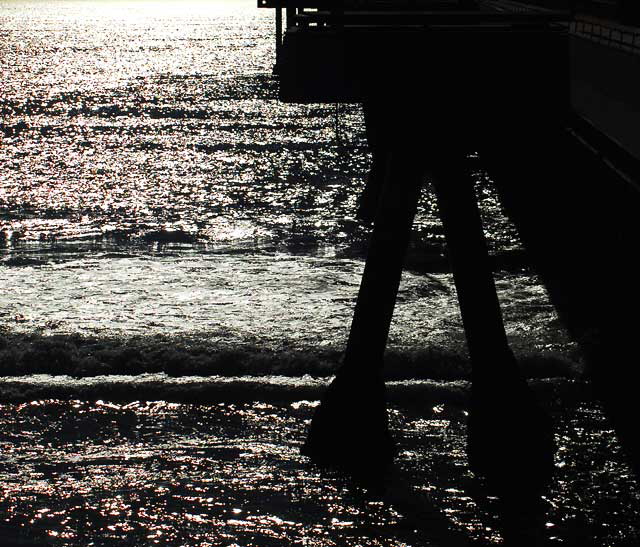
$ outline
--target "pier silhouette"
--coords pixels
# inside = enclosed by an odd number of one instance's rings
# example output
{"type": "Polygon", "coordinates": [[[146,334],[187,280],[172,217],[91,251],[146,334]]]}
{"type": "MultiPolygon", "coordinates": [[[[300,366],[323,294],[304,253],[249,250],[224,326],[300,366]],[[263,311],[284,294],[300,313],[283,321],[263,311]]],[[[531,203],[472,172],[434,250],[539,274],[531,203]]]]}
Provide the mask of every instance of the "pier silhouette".
{"type": "Polygon", "coordinates": [[[633,402],[636,387],[632,363],[637,360],[633,346],[635,324],[629,321],[629,312],[637,312],[640,294],[633,279],[637,269],[630,257],[638,236],[636,216],[640,196],[632,180],[637,161],[571,107],[569,12],[504,1],[385,1],[259,0],[258,6],[276,8],[276,69],[280,82],[280,99],[286,102],[362,102],[372,165],[358,211],[360,221],[374,225],[343,364],[315,413],[303,452],[318,463],[340,467],[356,475],[380,474],[393,459],[395,447],[388,426],[384,397],[383,357],[421,184],[429,179],[436,193],[473,369],[467,451],[471,468],[506,498],[527,492],[537,497],[553,473],[554,443],[551,424],[521,375],[506,336],[476,198],[467,163],[468,153],[477,151],[499,189],[505,210],[518,229],[531,264],[541,277],[568,331],[584,350],[594,387],[637,471],[640,458],[634,444],[638,411],[633,402]],[[615,287],[596,289],[595,280],[609,274],[615,279],[615,287]],[[607,258],[594,260],[594,250],[608,247],[607,258]]]}

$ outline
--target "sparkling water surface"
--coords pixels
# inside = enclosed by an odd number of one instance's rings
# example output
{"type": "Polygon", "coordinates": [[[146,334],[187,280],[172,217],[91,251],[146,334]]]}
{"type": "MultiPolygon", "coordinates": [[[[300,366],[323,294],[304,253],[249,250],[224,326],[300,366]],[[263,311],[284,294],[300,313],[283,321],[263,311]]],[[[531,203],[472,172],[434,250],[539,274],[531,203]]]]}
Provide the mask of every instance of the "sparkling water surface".
{"type": "MultiPolygon", "coordinates": [[[[468,471],[464,447],[465,419],[460,407],[440,404],[430,407],[392,406],[390,419],[400,450],[392,476],[387,479],[387,491],[378,494],[311,465],[299,453],[306,421],[316,404],[304,400],[286,405],[258,403],[190,405],[161,402],[119,404],[96,402],[42,400],[18,405],[0,405],[0,446],[4,461],[0,474],[4,486],[0,499],[5,522],[28,528],[34,534],[51,539],[51,545],[236,545],[262,547],[266,545],[433,547],[467,545],[470,537],[480,545],[501,544],[501,527],[498,501],[479,486],[468,471]]],[[[640,508],[640,498],[618,447],[599,410],[579,405],[555,414],[558,451],[554,484],[545,496],[543,518],[532,528],[545,545],[630,546],[640,533],[636,517],[640,508]]]]}
{"type": "MultiPolygon", "coordinates": [[[[273,59],[273,14],[244,1],[174,2],[3,1],[0,48],[4,85],[1,99],[3,140],[0,154],[0,323],[13,332],[113,335],[201,333],[205,338],[224,338],[226,342],[340,347],[345,340],[369,231],[355,221],[355,203],[369,165],[360,106],[343,104],[336,128],[334,105],[287,105],[277,101],[277,85],[271,74],[273,59]]],[[[408,265],[422,273],[405,275],[391,342],[401,347],[460,346],[460,323],[444,254],[443,239],[433,195],[426,184],[416,221],[408,265]]],[[[509,331],[533,349],[568,347],[544,291],[532,275],[501,275],[501,294],[513,320],[509,331]]],[[[519,250],[517,235],[501,212],[491,183],[470,150],[490,247],[502,256],[519,250]]]]}
{"type": "MultiPolygon", "coordinates": [[[[0,2],[0,139],[0,376],[35,373],[86,375],[147,372],[179,374],[286,374],[302,379],[306,373],[328,376],[337,364],[347,335],[369,231],[355,221],[355,204],[368,168],[362,113],[358,105],[341,105],[337,125],[334,105],[286,105],[277,101],[277,85],[271,74],[274,50],[272,13],[243,0],[198,2],[5,0],[0,2]]],[[[488,542],[500,542],[490,500],[478,505],[463,457],[464,410],[448,403],[437,410],[393,407],[393,426],[403,448],[398,461],[403,486],[382,500],[361,495],[337,476],[320,474],[297,454],[314,403],[190,405],[158,402],[117,403],[48,400],[4,404],[0,409],[0,506],[3,522],[41,534],[60,545],[293,545],[455,545],[460,535],[488,542]],[[432,508],[417,515],[415,506],[432,508]]],[[[594,537],[598,545],[622,545],[637,535],[638,492],[600,411],[589,406],[572,410],[558,421],[558,476],[549,499],[548,541],[594,537]]],[[[400,376],[457,379],[468,377],[461,326],[433,195],[427,183],[421,199],[390,339],[391,353],[412,363],[400,376]]],[[[524,269],[517,234],[500,209],[495,190],[473,150],[469,152],[490,249],[507,267],[496,274],[508,332],[518,356],[530,353],[528,373],[533,376],[580,375],[580,362],[536,276],[524,269]]],[[[73,383],[59,376],[49,384],[73,383]]]]}

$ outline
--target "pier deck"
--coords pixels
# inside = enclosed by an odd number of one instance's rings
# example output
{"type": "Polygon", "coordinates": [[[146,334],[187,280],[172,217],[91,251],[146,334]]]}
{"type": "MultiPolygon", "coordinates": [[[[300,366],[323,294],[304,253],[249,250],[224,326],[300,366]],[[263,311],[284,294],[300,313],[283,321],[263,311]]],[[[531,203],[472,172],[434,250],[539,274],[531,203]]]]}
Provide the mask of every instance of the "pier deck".
{"type": "Polygon", "coordinates": [[[465,117],[477,115],[478,106],[468,108],[470,101],[494,113],[521,111],[549,112],[553,117],[568,106],[568,43],[566,27],[558,23],[568,19],[568,12],[555,11],[496,0],[473,2],[414,0],[395,2],[358,1],[334,2],[323,0],[259,0],[258,6],[276,9],[276,67],[280,80],[280,99],[285,102],[362,102],[376,89],[390,98],[405,99],[409,88],[425,80],[429,81],[428,100],[440,111],[453,107],[465,117]],[[398,90],[394,82],[403,82],[403,90],[398,90]],[[284,23],[281,16],[284,7],[287,15],[284,23]]]}

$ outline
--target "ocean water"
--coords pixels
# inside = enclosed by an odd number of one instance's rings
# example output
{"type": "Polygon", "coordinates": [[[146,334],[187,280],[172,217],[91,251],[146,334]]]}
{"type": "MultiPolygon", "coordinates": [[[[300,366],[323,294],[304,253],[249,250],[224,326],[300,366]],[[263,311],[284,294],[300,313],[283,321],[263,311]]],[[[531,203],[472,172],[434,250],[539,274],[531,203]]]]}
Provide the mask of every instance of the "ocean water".
{"type": "MultiPolygon", "coordinates": [[[[274,49],[272,13],[243,0],[206,2],[88,1],[9,1],[0,3],[0,61],[2,65],[0,180],[0,349],[3,372],[120,372],[165,370],[149,347],[155,341],[181,348],[182,372],[188,372],[194,338],[212,355],[234,348],[242,355],[270,354],[275,368],[284,352],[330,355],[329,370],[337,363],[347,335],[370,231],[355,221],[355,206],[369,163],[360,105],[286,105],[277,101],[277,83],[272,76],[274,49]],[[132,349],[142,366],[118,357],[124,347],[132,349]],[[101,343],[102,358],[91,350],[101,343]]],[[[460,321],[433,194],[426,180],[390,340],[390,349],[410,360],[427,352],[465,359],[460,321]]],[[[522,261],[517,234],[502,213],[490,180],[475,156],[474,172],[490,248],[510,269],[496,274],[508,329],[517,351],[560,363],[555,373],[563,375],[575,355],[540,284],[522,261]]],[[[295,375],[305,369],[298,359],[295,375]]]]}
{"type": "MultiPolygon", "coordinates": [[[[1,539],[7,527],[29,531],[53,545],[415,545],[500,544],[494,504],[470,477],[464,456],[465,407],[470,369],[434,195],[425,181],[386,355],[392,428],[401,448],[398,460],[399,486],[382,500],[364,495],[339,476],[320,472],[298,454],[306,424],[344,349],[370,231],[355,221],[355,204],[370,162],[359,105],[285,105],[277,102],[277,84],[271,73],[274,53],[272,13],[246,1],[0,0],[0,369],[1,539]]],[[[565,333],[541,283],[527,266],[516,232],[502,212],[494,188],[474,150],[469,150],[508,334],[525,373],[553,411],[559,449],[543,534],[550,544],[633,545],[637,536],[638,490],[610,427],[593,404],[557,402],[583,398],[581,355],[565,333]]]]}
{"type": "MultiPolygon", "coordinates": [[[[458,406],[445,404],[391,405],[390,422],[399,447],[396,464],[383,492],[373,493],[339,475],[312,467],[299,452],[306,424],[316,404],[305,400],[288,403],[232,402],[205,405],[156,402],[129,402],[37,400],[24,404],[0,404],[0,447],[5,461],[0,469],[0,509],[4,523],[31,535],[34,545],[69,546],[111,545],[240,546],[345,546],[432,547],[503,544],[503,531],[510,521],[497,499],[472,477],[466,462],[464,414],[458,406]]],[[[618,445],[599,409],[580,404],[554,412],[558,447],[554,480],[543,500],[544,510],[540,517],[510,522],[544,546],[627,547],[638,544],[640,497],[618,445]]]]}

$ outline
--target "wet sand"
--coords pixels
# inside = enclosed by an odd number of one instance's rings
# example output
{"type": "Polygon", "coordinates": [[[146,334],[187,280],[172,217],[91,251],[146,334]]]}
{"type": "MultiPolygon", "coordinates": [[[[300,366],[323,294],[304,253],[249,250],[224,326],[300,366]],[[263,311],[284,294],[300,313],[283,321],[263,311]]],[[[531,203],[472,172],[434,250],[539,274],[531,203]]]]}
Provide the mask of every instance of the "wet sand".
{"type": "MultiPolygon", "coordinates": [[[[298,453],[315,403],[310,401],[183,404],[158,401],[122,403],[50,400],[0,405],[0,479],[4,487],[0,497],[0,513],[4,525],[0,537],[26,537],[37,545],[237,545],[262,547],[276,545],[333,546],[436,546],[501,544],[502,536],[501,506],[467,470],[464,447],[465,407],[452,403],[392,404],[390,421],[400,449],[394,468],[378,489],[368,490],[339,474],[318,469],[298,453]]],[[[636,545],[639,537],[640,494],[612,432],[597,407],[584,401],[560,407],[550,397],[559,449],[553,483],[546,493],[542,519],[519,526],[542,545],[619,546],[636,545]]]]}

